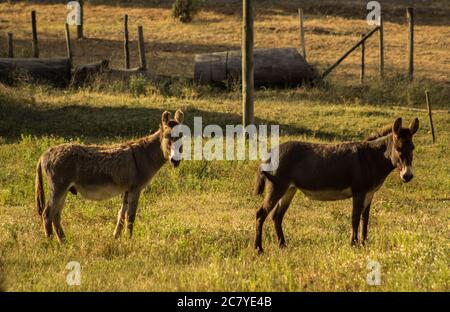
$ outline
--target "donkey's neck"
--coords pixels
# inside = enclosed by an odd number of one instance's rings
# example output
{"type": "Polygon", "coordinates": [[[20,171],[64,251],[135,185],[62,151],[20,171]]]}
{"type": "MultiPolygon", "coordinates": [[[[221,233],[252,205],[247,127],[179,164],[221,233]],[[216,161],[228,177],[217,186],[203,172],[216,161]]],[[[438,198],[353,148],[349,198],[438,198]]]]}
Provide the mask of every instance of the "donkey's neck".
{"type": "Polygon", "coordinates": [[[136,165],[140,182],[139,184],[146,184],[163,165],[166,161],[163,152],[161,148],[161,130],[159,130],[154,133],[148,136],[131,143],[132,150],[136,165]]]}
{"type": "Polygon", "coordinates": [[[144,139],[143,149],[149,160],[152,163],[159,169],[166,161],[161,145],[162,138],[161,135],[161,129],[160,129],[144,139]]]}
{"type": "Polygon", "coordinates": [[[390,157],[391,152],[393,143],[392,134],[390,134],[375,140],[366,142],[365,141],[366,147],[363,153],[369,167],[372,167],[373,170],[371,170],[378,178],[384,180],[395,168],[392,164],[390,157]]]}

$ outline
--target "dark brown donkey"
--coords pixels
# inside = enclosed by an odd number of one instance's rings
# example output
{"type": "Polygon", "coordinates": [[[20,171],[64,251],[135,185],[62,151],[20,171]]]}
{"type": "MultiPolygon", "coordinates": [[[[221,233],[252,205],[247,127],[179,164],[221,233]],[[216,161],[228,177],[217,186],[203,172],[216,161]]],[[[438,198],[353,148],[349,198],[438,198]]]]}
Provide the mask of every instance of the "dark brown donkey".
{"type": "Polygon", "coordinates": [[[358,244],[358,227],[362,218],[362,244],[367,239],[368,225],[370,207],[374,193],[380,188],[388,175],[397,167],[403,182],[408,182],[413,178],[412,165],[414,147],[412,137],[418,129],[419,125],[418,118],[414,119],[408,128],[402,128],[402,121],[399,117],[393,125],[385,127],[362,142],[350,142],[335,144],[318,144],[290,141],[279,146],[279,165],[275,172],[270,173],[258,170],[255,194],[262,194],[266,187],[266,194],[263,204],[256,212],[256,230],[255,247],[259,252],[263,252],[262,243],[262,227],[267,216],[274,207],[273,217],[276,233],[280,247],[285,247],[285,240],[282,228],[282,220],[298,188],[308,197],[315,200],[330,201],[353,198],[351,245],[358,244]]]}
{"type": "Polygon", "coordinates": [[[167,111],[162,114],[162,123],[160,129],[153,134],[138,140],[116,145],[106,146],[88,146],[76,144],[65,144],[50,148],[42,154],[37,164],[36,185],[36,206],[39,214],[43,220],[46,237],[51,237],[53,233],[52,224],[60,242],[64,240],[64,234],[61,224],[61,214],[66,196],[69,191],[74,194],[80,193],[84,197],[91,200],[103,200],[122,194],[123,202],[118,214],[118,219],[114,234],[115,238],[119,237],[126,218],[129,234],[131,238],[140,193],[148,184],[152,178],[168,159],[175,166],[179,165],[181,148],[176,147],[178,138],[172,135],[173,128],[183,122],[183,112],[178,109],[173,120],[167,111]],[[51,198],[45,206],[42,171],[44,170],[51,198]]]}

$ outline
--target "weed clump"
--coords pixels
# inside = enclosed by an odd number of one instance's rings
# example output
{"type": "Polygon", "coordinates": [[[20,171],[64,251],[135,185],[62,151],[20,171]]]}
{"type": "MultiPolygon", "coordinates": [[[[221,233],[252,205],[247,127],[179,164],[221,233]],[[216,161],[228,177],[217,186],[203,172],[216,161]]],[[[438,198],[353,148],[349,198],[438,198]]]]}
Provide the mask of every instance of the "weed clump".
{"type": "Polygon", "coordinates": [[[178,19],[183,23],[187,23],[191,22],[194,16],[198,11],[201,5],[202,1],[198,0],[175,0],[175,1],[172,7],[172,14],[174,18],[178,19]]]}

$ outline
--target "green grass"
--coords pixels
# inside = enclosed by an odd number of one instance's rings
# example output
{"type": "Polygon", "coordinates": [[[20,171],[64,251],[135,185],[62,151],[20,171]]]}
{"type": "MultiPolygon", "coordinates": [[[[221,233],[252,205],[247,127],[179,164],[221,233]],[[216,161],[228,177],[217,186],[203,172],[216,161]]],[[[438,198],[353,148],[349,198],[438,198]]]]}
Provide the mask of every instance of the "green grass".
{"type": "MultiPolygon", "coordinates": [[[[426,113],[392,109],[389,104],[381,106],[355,97],[331,97],[337,92],[322,89],[270,90],[256,92],[255,114],[259,123],[281,124],[281,140],[300,140],[323,142],[361,139],[377,128],[402,116],[407,123],[417,116],[422,124],[415,138],[415,177],[410,184],[401,184],[397,174],[392,174],[374,198],[369,229],[369,244],[363,248],[350,248],[350,223],[351,201],[316,202],[297,194],[286,216],[284,224],[288,248],[282,251],[277,248],[274,230],[270,219],[265,223],[264,236],[265,255],[259,256],[253,251],[254,214],[262,199],[252,195],[254,173],[257,163],[252,161],[184,161],[177,170],[165,165],[141,196],[135,228],[135,237],[131,240],[124,237],[117,241],[112,238],[120,198],[94,203],[69,194],[63,213],[63,225],[69,240],[63,245],[46,239],[34,206],[34,179],[36,162],[40,154],[50,146],[70,141],[107,144],[141,136],[157,129],[162,110],[181,108],[185,110],[188,125],[192,125],[193,116],[202,116],[204,125],[213,122],[222,126],[241,122],[239,94],[200,90],[189,86],[180,86],[184,92],[142,94],[146,89],[136,80],[136,88],[130,92],[80,89],[63,91],[29,85],[12,88],[0,87],[0,283],[3,289],[10,291],[322,291],[450,291],[450,271],[449,267],[450,145],[450,119],[447,113],[434,114],[437,143],[432,145],[426,113]],[[70,261],[79,261],[82,267],[81,286],[67,286],[65,265],[70,261]],[[378,261],[381,265],[381,286],[369,286],[366,282],[368,260],[378,261]]],[[[448,103],[440,101],[440,106],[448,109],[448,103]]]]}

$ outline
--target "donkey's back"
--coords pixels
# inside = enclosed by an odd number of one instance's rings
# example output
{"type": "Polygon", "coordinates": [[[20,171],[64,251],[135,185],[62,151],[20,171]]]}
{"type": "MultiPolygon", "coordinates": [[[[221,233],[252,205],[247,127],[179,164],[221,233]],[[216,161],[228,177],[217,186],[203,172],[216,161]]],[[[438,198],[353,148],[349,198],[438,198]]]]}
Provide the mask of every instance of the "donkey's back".
{"type": "Polygon", "coordinates": [[[281,188],[291,187],[295,187],[301,190],[309,197],[313,199],[324,200],[332,200],[343,199],[351,197],[351,188],[353,183],[353,179],[358,175],[361,168],[359,156],[359,151],[361,147],[361,143],[356,143],[352,142],[335,144],[320,144],[294,141],[290,141],[280,145],[277,150],[271,152],[278,152],[279,156],[279,164],[277,169],[271,173],[262,172],[269,180],[278,184],[285,185],[281,188]]]}
{"type": "Polygon", "coordinates": [[[41,156],[40,160],[43,168],[50,183],[58,183],[60,188],[70,188],[76,185],[79,187],[100,184],[116,184],[125,187],[134,179],[136,174],[134,164],[131,147],[122,145],[105,146],[72,144],[63,144],[58,146],[50,148],[41,156]]]}

